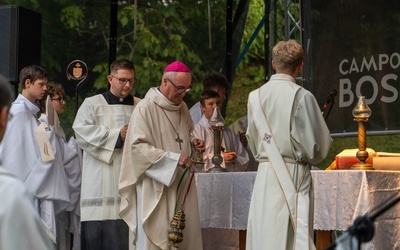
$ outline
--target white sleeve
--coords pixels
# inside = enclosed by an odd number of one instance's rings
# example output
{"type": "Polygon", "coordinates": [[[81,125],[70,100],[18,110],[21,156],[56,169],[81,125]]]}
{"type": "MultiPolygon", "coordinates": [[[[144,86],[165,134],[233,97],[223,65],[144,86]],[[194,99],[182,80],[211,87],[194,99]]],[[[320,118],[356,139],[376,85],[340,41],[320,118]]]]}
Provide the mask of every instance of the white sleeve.
{"type": "Polygon", "coordinates": [[[175,178],[177,165],[179,161],[180,155],[181,154],[170,152],[166,152],[146,171],[146,175],[151,178],[161,183],[166,186],[170,186],[175,178]]]}

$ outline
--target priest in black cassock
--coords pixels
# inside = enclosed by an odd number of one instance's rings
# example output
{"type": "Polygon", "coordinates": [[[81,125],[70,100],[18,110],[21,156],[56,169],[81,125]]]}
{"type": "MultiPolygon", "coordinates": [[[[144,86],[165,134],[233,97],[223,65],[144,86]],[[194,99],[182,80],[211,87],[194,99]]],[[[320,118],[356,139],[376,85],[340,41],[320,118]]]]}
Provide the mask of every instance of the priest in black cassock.
{"type": "Polygon", "coordinates": [[[129,233],[128,227],[119,215],[121,198],[118,192],[118,182],[121,164],[122,151],[130,118],[134,108],[140,100],[130,94],[136,81],[134,64],[129,60],[121,59],[113,62],[110,66],[110,73],[108,80],[110,87],[109,91],[85,99],[78,111],[73,126],[78,144],[83,151],[82,187],[81,194],[81,249],[105,250],[122,249],[128,249],[129,233]]]}

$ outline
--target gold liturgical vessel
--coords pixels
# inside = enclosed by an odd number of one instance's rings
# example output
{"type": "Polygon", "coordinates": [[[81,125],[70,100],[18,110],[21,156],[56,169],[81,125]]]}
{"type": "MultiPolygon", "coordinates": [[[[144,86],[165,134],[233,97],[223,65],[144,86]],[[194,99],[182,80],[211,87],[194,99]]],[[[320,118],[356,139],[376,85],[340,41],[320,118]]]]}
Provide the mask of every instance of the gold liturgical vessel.
{"type": "Polygon", "coordinates": [[[179,243],[183,241],[183,234],[182,232],[185,227],[185,215],[183,210],[179,210],[179,211],[175,213],[171,222],[170,221],[170,226],[172,229],[168,231],[169,246],[176,248],[178,248],[177,242],[178,243],[179,243]]]}
{"type": "Polygon", "coordinates": [[[369,154],[366,150],[366,129],[365,125],[372,113],[365,100],[365,96],[360,96],[358,101],[352,112],[356,122],[358,122],[358,150],[359,150],[356,154],[356,156],[359,161],[360,162],[355,164],[350,168],[353,170],[374,170],[374,168],[371,164],[365,163],[369,156],[369,154]]]}
{"type": "Polygon", "coordinates": [[[210,119],[209,122],[210,125],[214,135],[214,154],[212,158],[212,162],[215,166],[211,168],[206,172],[226,172],[227,170],[220,165],[223,161],[223,159],[221,155],[221,146],[223,137],[224,123],[225,121],[220,112],[219,108],[215,108],[213,114],[210,119]]]}

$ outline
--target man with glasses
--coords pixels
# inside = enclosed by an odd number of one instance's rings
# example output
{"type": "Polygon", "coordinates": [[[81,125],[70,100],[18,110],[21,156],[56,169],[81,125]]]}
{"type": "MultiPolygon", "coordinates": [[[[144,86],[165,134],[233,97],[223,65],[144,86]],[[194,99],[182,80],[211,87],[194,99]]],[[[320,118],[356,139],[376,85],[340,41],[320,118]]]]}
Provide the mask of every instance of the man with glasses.
{"type": "Polygon", "coordinates": [[[59,84],[52,82],[48,82],[46,86],[47,88],[46,93],[41,99],[36,101],[41,113],[39,121],[45,124],[55,130],[55,136],[51,139],[55,140],[51,143],[56,146],[56,152],[59,152],[55,160],[55,164],[65,170],[66,175],[63,177],[67,179],[68,186],[68,190],[71,200],[69,205],[64,211],[60,211],[55,217],[57,225],[58,249],[71,249],[71,244],[74,249],[80,249],[80,208],[79,204],[80,200],[82,158],[81,151],[76,143],[75,138],[71,137],[69,141],[67,141],[64,131],[59,122],[58,116],[64,113],[64,108],[66,104],[65,99],[64,101],[65,92],[61,84],[59,84]],[[73,242],[70,240],[73,236],[73,242]],[[48,98],[50,103],[47,102],[48,98]]]}
{"type": "Polygon", "coordinates": [[[130,61],[125,59],[121,59],[113,62],[110,66],[110,74],[107,78],[111,88],[105,93],[86,98],[79,109],[73,125],[78,145],[83,151],[83,161],[81,195],[81,249],[105,249],[109,250],[118,249],[128,249],[128,228],[125,222],[119,216],[121,198],[118,192],[118,182],[121,165],[122,151],[130,118],[133,111],[140,99],[135,97],[130,94],[136,81],[134,64],[130,61]]]}
{"type": "Polygon", "coordinates": [[[120,215],[128,224],[134,235],[133,242],[135,249],[170,249],[169,240],[170,223],[173,218],[179,218],[178,214],[173,213],[183,209],[186,216],[186,226],[183,231],[183,241],[178,244],[179,249],[188,249],[195,250],[202,249],[202,241],[199,217],[196,185],[190,181],[191,174],[189,169],[194,165],[190,157],[192,147],[204,151],[204,142],[196,139],[192,138],[193,124],[186,103],[182,100],[190,89],[191,83],[191,74],[189,69],[184,63],[176,61],[166,67],[162,76],[160,86],[152,88],[148,91],[145,97],[135,109],[130,120],[126,144],[124,148],[119,187],[122,198],[120,215]]]}

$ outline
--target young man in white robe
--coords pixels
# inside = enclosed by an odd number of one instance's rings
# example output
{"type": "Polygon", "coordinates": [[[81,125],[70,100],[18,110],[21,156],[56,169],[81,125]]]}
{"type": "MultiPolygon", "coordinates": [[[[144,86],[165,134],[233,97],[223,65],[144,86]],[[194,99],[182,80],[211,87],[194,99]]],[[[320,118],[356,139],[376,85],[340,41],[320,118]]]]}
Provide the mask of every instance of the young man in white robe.
{"type": "MultiPolygon", "coordinates": [[[[207,74],[203,80],[203,91],[208,90],[212,90],[216,92],[220,95],[220,101],[221,105],[223,105],[226,99],[226,94],[228,90],[230,85],[225,75],[219,72],[212,72],[207,74]]],[[[197,124],[203,116],[203,113],[200,107],[200,101],[199,101],[190,108],[190,114],[194,124],[197,124]]]]}
{"type": "Polygon", "coordinates": [[[43,124],[37,119],[39,108],[34,102],[42,98],[47,88],[48,76],[47,71],[42,67],[35,65],[31,65],[22,69],[20,73],[20,85],[22,92],[12,104],[10,112],[13,117],[10,121],[3,139],[0,150],[4,166],[21,180],[22,180],[27,188],[33,195],[35,199],[35,206],[42,220],[46,227],[48,235],[55,244],[57,241],[56,214],[64,210],[70,203],[70,194],[65,171],[62,165],[58,164],[56,160],[59,154],[56,143],[54,129],[43,124]]]}
{"type": "Polygon", "coordinates": [[[107,79],[110,85],[109,91],[85,99],[79,109],[73,125],[78,145],[83,151],[83,162],[81,192],[81,249],[106,250],[119,250],[128,249],[129,230],[126,224],[119,215],[121,198],[118,192],[118,183],[121,165],[122,151],[130,118],[133,111],[140,99],[135,97],[130,94],[136,81],[134,64],[130,61],[125,59],[119,59],[110,64],[110,74],[107,79]]]}
{"type": "MultiPolygon", "coordinates": [[[[193,134],[196,138],[202,139],[205,143],[205,151],[203,154],[203,160],[204,164],[201,169],[196,169],[196,171],[203,172],[207,172],[210,168],[214,167],[214,163],[211,162],[214,155],[214,133],[209,122],[210,119],[214,112],[214,110],[220,108],[220,97],[218,93],[212,90],[204,90],[200,97],[200,107],[203,113],[203,116],[195,126],[193,134]]],[[[249,160],[249,157],[238,136],[234,134],[230,128],[224,125],[221,147],[224,149],[221,153],[223,160],[220,167],[225,168],[229,171],[245,171],[249,160]]]]}
{"type": "Polygon", "coordinates": [[[71,137],[69,141],[67,141],[64,131],[60,124],[58,116],[64,113],[64,109],[66,104],[65,99],[65,92],[62,86],[53,82],[48,82],[46,86],[46,93],[41,99],[36,101],[36,102],[40,109],[41,114],[39,118],[40,122],[45,123],[48,127],[52,127],[55,131],[56,149],[57,152],[55,161],[58,166],[62,166],[66,173],[71,200],[69,206],[63,211],[56,215],[57,235],[57,249],[80,249],[80,208],[79,204],[80,200],[81,178],[82,160],[82,153],[76,142],[74,137],[71,137]]]}
{"type": "Polygon", "coordinates": [[[310,164],[316,164],[324,159],[328,153],[332,142],[331,136],[315,98],[309,91],[296,84],[295,80],[303,65],[303,49],[295,40],[278,42],[272,51],[272,64],[276,72],[267,83],[250,93],[248,101],[248,122],[247,137],[250,148],[259,164],[250,205],[247,229],[246,249],[251,250],[269,249],[280,250],[292,249],[299,250],[316,249],[313,240],[313,190],[310,169],[310,164]]]}
{"type": "MultiPolygon", "coordinates": [[[[3,167],[1,162],[2,158],[0,158],[0,198],[1,202],[0,211],[0,249],[35,249],[52,250],[55,246],[46,233],[46,229],[41,220],[33,204],[33,198],[26,188],[23,183],[3,167]]],[[[0,76],[0,144],[3,138],[9,117],[9,109],[12,97],[11,96],[10,85],[4,77],[0,76]]]]}
{"type": "Polygon", "coordinates": [[[119,188],[122,198],[120,215],[128,225],[134,236],[131,242],[131,249],[141,250],[158,249],[174,249],[169,243],[168,234],[171,229],[170,224],[175,212],[183,210],[186,216],[186,226],[183,231],[183,241],[178,244],[179,249],[186,249],[197,250],[202,249],[202,240],[200,226],[197,192],[195,183],[191,183],[193,176],[188,169],[193,166],[191,157],[193,147],[200,151],[204,149],[204,142],[190,137],[193,127],[188,108],[183,99],[191,86],[191,74],[189,68],[181,62],[177,61],[168,65],[163,74],[160,86],[152,88],[148,91],[145,97],[138,105],[132,114],[124,149],[119,188]]]}

